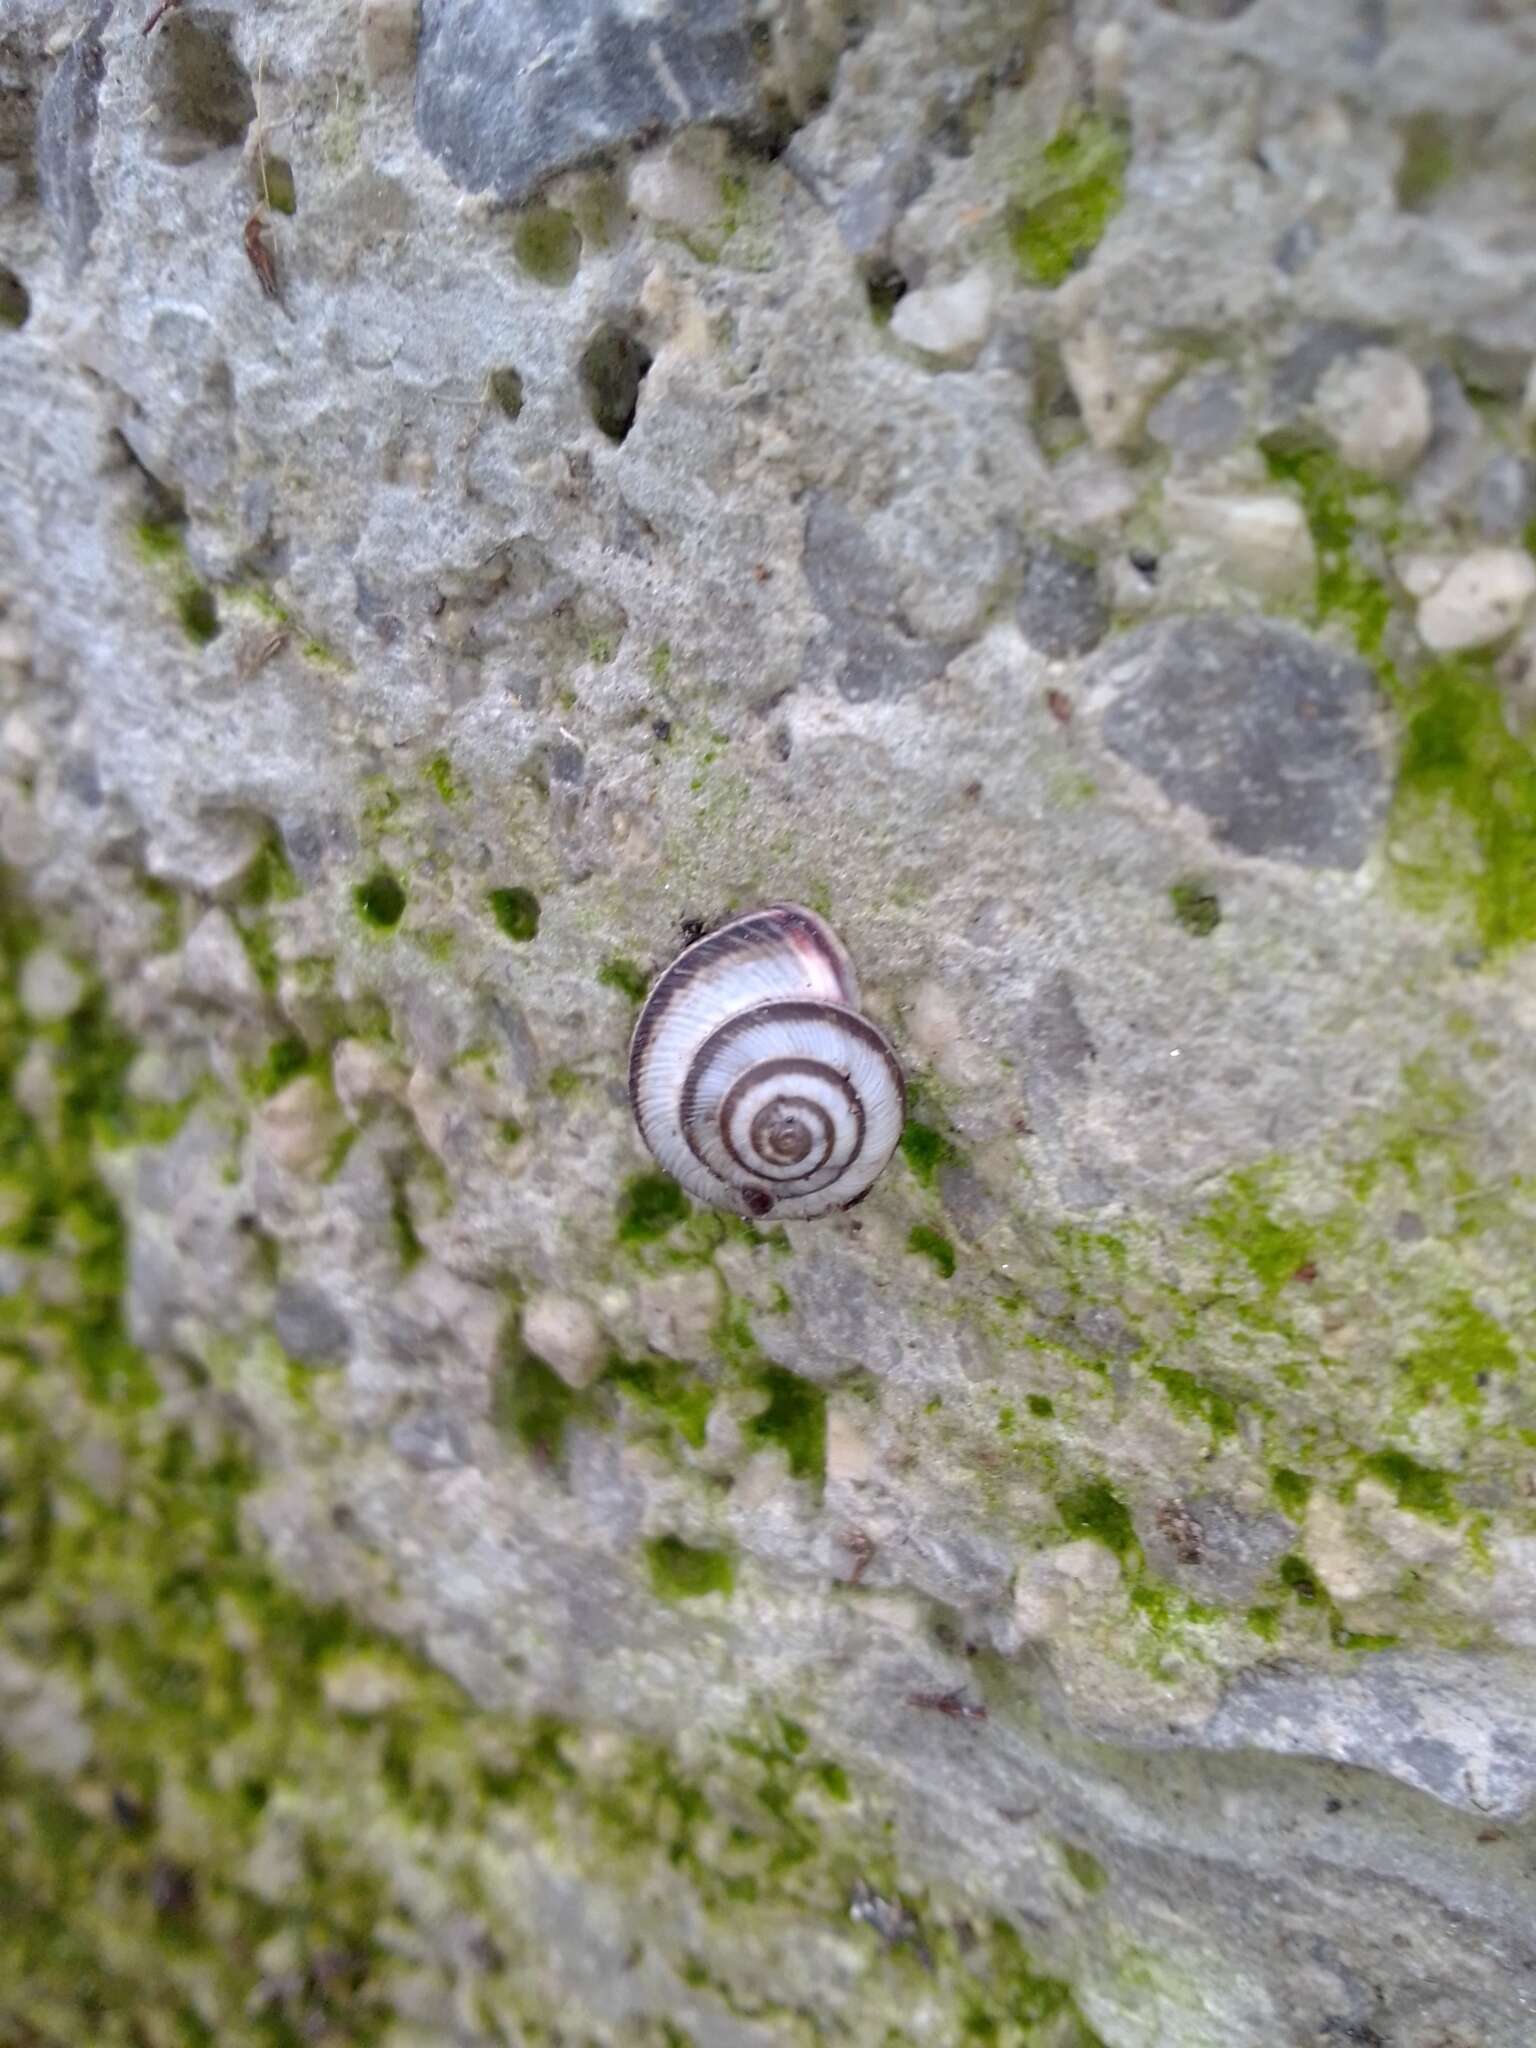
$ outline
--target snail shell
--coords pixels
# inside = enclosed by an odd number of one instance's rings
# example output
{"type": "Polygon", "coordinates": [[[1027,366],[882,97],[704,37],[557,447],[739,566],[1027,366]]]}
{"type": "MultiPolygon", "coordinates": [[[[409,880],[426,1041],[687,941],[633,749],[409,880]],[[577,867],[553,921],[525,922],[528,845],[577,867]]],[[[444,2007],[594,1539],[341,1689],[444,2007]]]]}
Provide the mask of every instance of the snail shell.
{"type": "Polygon", "coordinates": [[[866,1194],[894,1151],[904,1123],[905,1087],[899,1063],[883,1033],[859,1013],[857,979],[840,941],[814,912],[792,905],[775,905],[738,917],[687,948],[656,980],[637,1021],[630,1052],[629,1088],[640,1135],[661,1166],[701,1203],[759,1218],[805,1219],[851,1206],[866,1194]]]}

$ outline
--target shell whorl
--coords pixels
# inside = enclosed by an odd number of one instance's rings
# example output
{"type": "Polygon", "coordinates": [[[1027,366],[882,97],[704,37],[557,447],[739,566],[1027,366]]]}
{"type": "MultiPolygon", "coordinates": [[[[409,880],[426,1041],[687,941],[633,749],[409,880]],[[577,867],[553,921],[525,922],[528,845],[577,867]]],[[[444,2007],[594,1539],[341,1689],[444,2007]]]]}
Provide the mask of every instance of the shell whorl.
{"type": "Polygon", "coordinates": [[[858,1012],[858,982],[843,947],[819,916],[795,905],[775,905],[736,918],[688,948],[658,977],[637,1022],[630,1050],[629,1091],[642,1138],[659,1163],[701,1203],[758,1217],[807,1218],[850,1206],[865,1194],[896,1148],[904,1119],[905,1091],[900,1065],[884,1034],[858,1012]]]}

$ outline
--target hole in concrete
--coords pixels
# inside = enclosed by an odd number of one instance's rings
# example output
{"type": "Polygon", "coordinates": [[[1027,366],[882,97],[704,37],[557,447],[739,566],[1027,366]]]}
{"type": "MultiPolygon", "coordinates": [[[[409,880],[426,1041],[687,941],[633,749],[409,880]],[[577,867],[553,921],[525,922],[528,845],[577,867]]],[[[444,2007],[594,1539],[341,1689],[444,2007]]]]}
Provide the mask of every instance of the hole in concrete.
{"type": "Polygon", "coordinates": [[[488,376],[488,390],[490,399],[508,419],[514,420],[519,417],[524,401],[524,384],[520,373],[514,368],[508,366],[493,370],[488,376]]]}
{"type": "Polygon", "coordinates": [[[220,149],[239,146],[256,111],[250,80],[234,53],[226,25],[174,13],[162,21],[153,39],[153,88],[160,118],[155,151],[163,161],[178,165],[190,164],[220,149]]]}
{"type": "Polygon", "coordinates": [[[541,204],[530,208],[518,219],[513,236],[513,253],[520,268],[539,283],[554,287],[564,287],[574,279],[579,266],[582,250],[582,235],[571,213],[541,204]]]}
{"type": "Polygon", "coordinates": [[[0,266],[0,329],[17,329],[25,324],[31,309],[30,296],[20,277],[6,266],[0,266]]]}
{"type": "Polygon", "coordinates": [[[882,326],[888,323],[895,307],[906,294],[909,288],[908,280],[893,263],[885,262],[877,265],[870,271],[865,280],[866,295],[871,316],[875,323],[882,326]]]}
{"type": "Polygon", "coordinates": [[[635,421],[640,387],[653,362],[650,351],[630,333],[610,324],[600,329],[581,356],[580,373],[590,412],[595,423],[612,442],[623,443],[635,421]]]}
{"type": "Polygon", "coordinates": [[[296,189],[291,166],[287,159],[268,152],[265,156],[265,179],[261,158],[257,158],[254,177],[255,189],[273,211],[291,217],[296,211],[296,189]]]}

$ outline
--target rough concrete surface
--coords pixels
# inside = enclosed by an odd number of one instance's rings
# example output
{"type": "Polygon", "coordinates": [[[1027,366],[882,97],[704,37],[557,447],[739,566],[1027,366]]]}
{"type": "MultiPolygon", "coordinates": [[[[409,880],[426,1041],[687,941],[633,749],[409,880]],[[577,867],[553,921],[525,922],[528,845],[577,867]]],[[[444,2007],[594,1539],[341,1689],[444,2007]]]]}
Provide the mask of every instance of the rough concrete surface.
{"type": "Polygon", "coordinates": [[[0,1],[0,1602],[0,2041],[110,2043],[1043,2044],[1043,2048],[1524,2048],[1536,2035],[1536,1145],[1536,529],[1536,13],[1521,0],[451,0],[180,0],[0,1]],[[634,1004],[689,929],[772,899],[809,903],[840,933],[913,1084],[903,1153],[853,1214],[759,1230],[692,1210],[639,1149],[623,1089],[634,1004]]]}

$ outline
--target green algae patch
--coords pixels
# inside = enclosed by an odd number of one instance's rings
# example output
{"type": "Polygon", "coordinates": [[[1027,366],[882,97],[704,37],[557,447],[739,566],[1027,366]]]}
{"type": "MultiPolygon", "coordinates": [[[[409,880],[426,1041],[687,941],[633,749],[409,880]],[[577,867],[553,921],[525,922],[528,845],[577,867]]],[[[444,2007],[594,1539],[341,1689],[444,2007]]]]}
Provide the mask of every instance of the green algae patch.
{"type": "Polygon", "coordinates": [[[291,1034],[273,1042],[261,1061],[245,1071],[244,1078],[247,1091],[258,1100],[268,1100],[290,1082],[311,1069],[315,1062],[307,1043],[299,1036],[291,1034]]]}
{"type": "Polygon", "coordinates": [[[1468,907],[1480,941],[1489,953],[1536,938],[1536,757],[1527,743],[1509,731],[1498,687],[1485,663],[1447,657],[1428,664],[1400,697],[1406,725],[1391,819],[1390,852],[1395,876],[1413,907],[1434,912],[1461,901],[1468,907]]]}
{"type": "Polygon", "coordinates": [[[734,1591],[734,1568],[729,1553],[720,1549],[694,1547],[674,1535],[666,1535],[646,1543],[646,1554],[652,1588],[658,1597],[670,1601],[689,1600],[716,1593],[729,1596],[734,1591]]]}
{"type": "Polygon", "coordinates": [[[1236,1405],[1227,1397],[1200,1381],[1194,1374],[1180,1368],[1152,1367],[1149,1376],[1162,1386],[1172,1409],[1182,1420],[1207,1427],[1215,1439],[1234,1434],[1238,1426],[1236,1405]]]}
{"type": "Polygon", "coordinates": [[[1031,1414],[1040,1419],[1051,1419],[1054,1415],[1054,1404],[1049,1397],[1032,1393],[1027,1398],[1027,1405],[1031,1414]]]}
{"type": "Polygon", "coordinates": [[[1208,937],[1218,928],[1222,920],[1221,904],[1216,893],[1204,884],[1190,880],[1182,880],[1170,886],[1169,897],[1176,922],[1193,937],[1208,937]]]}
{"type": "Polygon", "coordinates": [[[1129,1511],[1107,1483],[1100,1481],[1085,1483],[1060,1497],[1056,1504],[1062,1523],[1073,1538],[1097,1541],[1121,1559],[1140,1558],[1140,1547],[1129,1511]]]}
{"type": "Polygon", "coordinates": [[[1129,147],[1122,132],[1096,115],[1087,115],[1070,128],[1063,129],[1046,147],[1007,206],[1005,222],[1009,245],[1020,271],[1030,282],[1053,290],[1086,261],[1122,204],[1129,147]]]}
{"type": "Polygon", "coordinates": [[[1353,500],[1381,491],[1373,479],[1348,470],[1329,452],[1271,447],[1264,451],[1271,478],[1294,487],[1300,497],[1318,558],[1316,608],[1321,619],[1336,619],[1350,631],[1362,655],[1383,667],[1380,657],[1393,602],[1384,582],[1361,563],[1353,547],[1359,524],[1353,500]]]}
{"type": "Polygon", "coordinates": [[[360,918],[374,930],[391,931],[399,924],[406,907],[406,892],[396,876],[382,869],[354,889],[354,901],[360,918]]]}
{"type": "Polygon", "coordinates": [[[1084,1893],[1091,1897],[1101,1893],[1108,1886],[1108,1875],[1093,1853],[1078,1845],[1064,1840],[1059,1845],[1063,1861],[1072,1877],[1084,1893]]]}
{"type": "Polygon", "coordinates": [[[1311,1567],[1299,1553],[1290,1553],[1280,1559],[1277,1569],[1277,1574],[1282,1585],[1301,1605],[1310,1606],[1321,1604],[1324,1598],[1321,1587],[1311,1567]]]}
{"type": "Polygon", "coordinates": [[[1315,1263],[1317,1232],[1299,1220],[1279,1217],[1268,1206],[1262,1174],[1255,1169],[1230,1176],[1223,1194],[1196,1220],[1198,1229],[1224,1251],[1243,1264],[1268,1294],[1273,1292],[1315,1263]]]}
{"type": "Polygon", "coordinates": [[[956,1161],[959,1156],[951,1141],[933,1125],[909,1116],[903,1128],[899,1145],[902,1155],[920,1186],[932,1189],[942,1166],[956,1161]]]}
{"type": "Polygon", "coordinates": [[[554,1463],[563,1455],[566,1430],[583,1406],[582,1397],[518,1339],[508,1341],[493,1389],[492,1414],[495,1424],[533,1453],[554,1463]]]}
{"type": "Polygon", "coordinates": [[[505,937],[516,943],[528,943],[537,936],[541,913],[538,899],[532,890],[518,886],[495,888],[488,893],[487,902],[495,921],[505,937]]]}
{"type": "Polygon", "coordinates": [[[1313,1488],[1314,1483],[1310,1476],[1283,1466],[1275,1470],[1271,1476],[1271,1487],[1277,1502],[1285,1513],[1294,1519],[1299,1519],[1305,1513],[1313,1488]]]}
{"type": "Polygon", "coordinates": [[[1362,1473],[1378,1480],[1391,1491],[1400,1507],[1429,1519],[1452,1524],[1460,1519],[1460,1510],[1452,1490],[1450,1475],[1425,1465],[1400,1450],[1386,1449],[1365,1457],[1361,1462],[1362,1473]]]}
{"type": "Polygon", "coordinates": [[[627,959],[615,955],[603,963],[597,974],[598,984],[615,990],[636,1006],[642,1003],[650,985],[651,977],[644,969],[627,959]]]}
{"type": "Polygon", "coordinates": [[[907,1247],[909,1252],[927,1258],[945,1280],[952,1278],[956,1269],[956,1256],[953,1244],[943,1233],[928,1225],[919,1224],[913,1226],[909,1233],[907,1247]]]}
{"type": "Polygon", "coordinates": [[[706,1440],[707,1423],[715,1398],[715,1390],[692,1375],[685,1366],[667,1359],[649,1357],[638,1361],[612,1360],[605,1377],[640,1411],[655,1417],[673,1429],[685,1444],[694,1449],[702,1449],[706,1440]]]}
{"type": "Polygon", "coordinates": [[[1484,1390],[1495,1375],[1509,1376],[1517,1372],[1518,1360],[1514,1345],[1502,1326],[1478,1307],[1464,1291],[1457,1291],[1439,1306],[1429,1334],[1397,1362],[1399,1382],[1418,1404],[1445,1396],[1471,1414],[1479,1410],[1484,1390]]]}
{"type": "Polygon", "coordinates": [[[652,1242],[665,1236],[690,1216],[691,1206],[682,1188],[668,1176],[655,1173],[633,1177],[625,1184],[620,1208],[618,1234],[620,1242],[631,1245],[652,1242]]]}
{"type": "Polygon", "coordinates": [[[466,793],[454,774],[450,759],[446,753],[438,753],[427,763],[426,774],[441,801],[450,806],[462,801],[466,793]]]}
{"type": "Polygon", "coordinates": [[[206,646],[219,636],[220,626],[217,605],[212,592],[206,585],[196,582],[186,582],[178,589],[175,600],[177,617],[187,638],[196,646],[206,646]]]}
{"type": "Polygon", "coordinates": [[[748,1441],[774,1446],[784,1451],[792,1477],[821,1483],[825,1475],[826,1451],[826,1395],[818,1385],[783,1368],[771,1367],[761,1375],[759,1383],[768,1396],[767,1405],[745,1426],[748,1441]]]}

